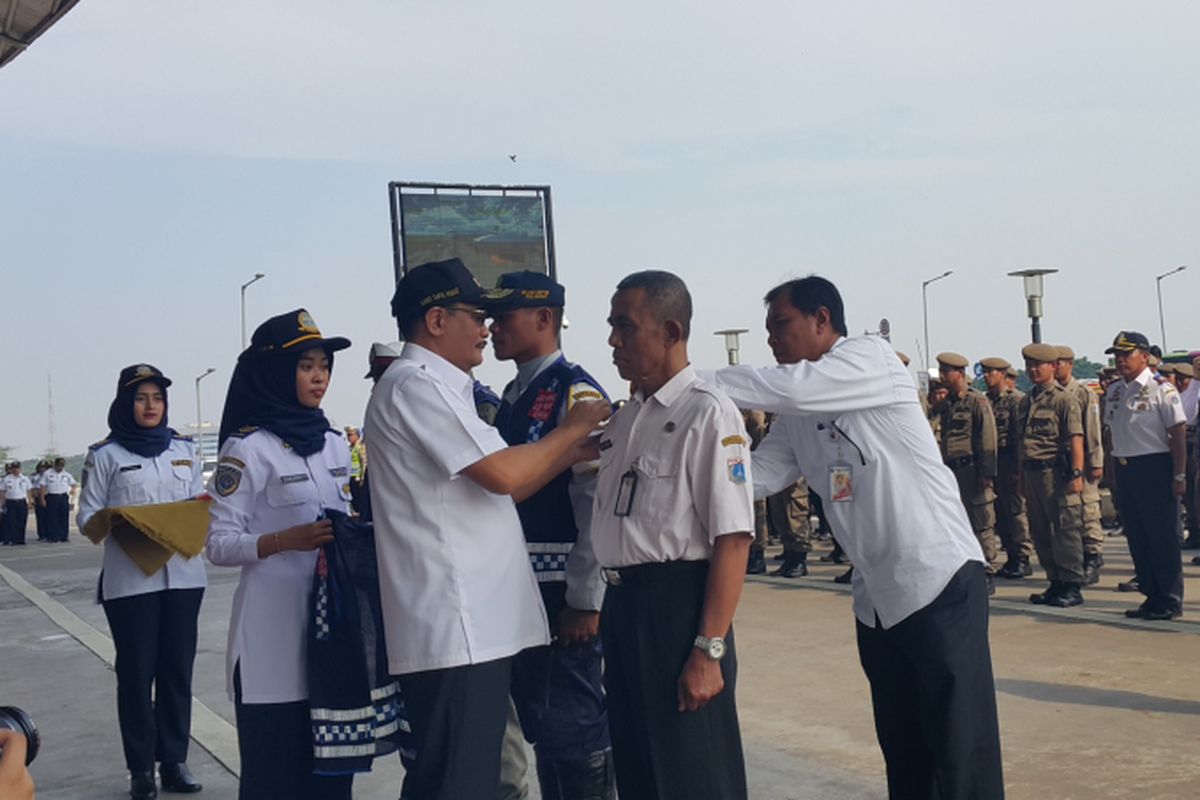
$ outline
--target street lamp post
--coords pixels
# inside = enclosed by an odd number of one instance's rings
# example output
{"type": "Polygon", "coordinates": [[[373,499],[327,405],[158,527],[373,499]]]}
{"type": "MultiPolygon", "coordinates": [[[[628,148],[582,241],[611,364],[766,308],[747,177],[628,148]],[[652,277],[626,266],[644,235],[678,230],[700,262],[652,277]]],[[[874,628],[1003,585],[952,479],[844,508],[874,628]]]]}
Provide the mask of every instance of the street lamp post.
{"type": "Polygon", "coordinates": [[[215,372],[215,368],[210,367],[203,373],[195,378],[196,402],[196,412],[197,448],[199,449],[202,445],[202,419],[201,406],[200,383],[202,379],[215,372]]]}
{"type": "Polygon", "coordinates": [[[1161,347],[1164,353],[1169,352],[1167,345],[1165,331],[1165,324],[1161,288],[1161,283],[1164,278],[1182,271],[1186,269],[1186,265],[1183,265],[1156,276],[1156,287],[1160,325],[1161,347]]]}
{"type": "Polygon", "coordinates": [[[1059,272],[1053,268],[1032,268],[1007,273],[1011,276],[1023,278],[1023,288],[1027,303],[1027,311],[1031,321],[1031,337],[1033,343],[1041,343],[1041,336],[1040,319],[1043,315],[1042,297],[1043,293],[1043,276],[1059,272]]]}
{"type": "Polygon", "coordinates": [[[246,290],[249,286],[265,277],[264,273],[256,273],[252,279],[241,285],[241,343],[243,351],[246,347],[247,343],[246,339],[245,296],[246,290]]]}
{"type": "Polygon", "coordinates": [[[928,316],[927,305],[927,289],[928,285],[951,275],[954,270],[947,270],[943,273],[922,282],[922,300],[924,331],[924,353],[925,367],[928,371],[930,367],[930,357],[928,316]]]}
{"type": "Polygon", "coordinates": [[[740,345],[739,338],[741,334],[748,332],[748,329],[725,329],[714,332],[716,335],[724,337],[724,344],[727,355],[728,363],[731,367],[740,363],[739,355],[740,345]]]}

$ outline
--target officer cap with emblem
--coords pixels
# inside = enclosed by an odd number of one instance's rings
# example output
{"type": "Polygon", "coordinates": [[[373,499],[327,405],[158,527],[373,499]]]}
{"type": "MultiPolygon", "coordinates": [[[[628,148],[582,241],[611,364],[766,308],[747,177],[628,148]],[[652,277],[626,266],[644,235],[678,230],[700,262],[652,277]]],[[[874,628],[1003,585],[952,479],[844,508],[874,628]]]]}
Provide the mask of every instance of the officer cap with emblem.
{"type": "Polygon", "coordinates": [[[544,273],[526,270],[502,274],[499,278],[495,289],[487,293],[492,300],[491,307],[498,312],[521,308],[554,307],[559,309],[565,306],[565,288],[544,273]]]}
{"type": "Polygon", "coordinates": [[[1139,332],[1129,331],[1121,331],[1114,339],[1111,347],[1105,350],[1106,354],[1126,353],[1138,350],[1149,352],[1151,351],[1151,346],[1147,337],[1139,332]]]}
{"type": "Polygon", "coordinates": [[[119,376],[117,390],[127,389],[145,381],[152,381],[164,389],[168,388],[173,383],[160,370],[150,364],[135,364],[122,369],[119,376]]]}
{"type": "Polygon", "coordinates": [[[374,342],[370,348],[368,360],[369,371],[363,378],[371,378],[381,374],[391,362],[400,357],[403,346],[401,342],[386,343],[374,342]]]}
{"type": "Polygon", "coordinates": [[[1058,352],[1058,360],[1067,361],[1075,361],[1075,353],[1071,347],[1064,345],[1057,345],[1056,349],[1058,352]]]}
{"type": "Polygon", "coordinates": [[[1042,363],[1052,363],[1058,361],[1058,350],[1054,345],[1039,343],[1034,343],[1026,345],[1021,351],[1023,358],[1027,361],[1042,363]]]}
{"type": "Polygon", "coordinates": [[[1012,368],[1011,363],[1000,357],[988,357],[983,359],[979,362],[981,367],[985,370],[999,370],[1006,371],[1012,368]]]}
{"type": "Polygon", "coordinates": [[[960,354],[952,352],[942,352],[937,355],[936,359],[939,365],[959,369],[965,369],[969,366],[969,362],[967,358],[960,354]]]}
{"type": "Polygon", "coordinates": [[[324,338],[308,310],[300,308],[268,319],[254,331],[249,345],[238,358],[239,362],[259,359],[290,352],[298,353],[317,347],[331,353],[351,347],[351,341],[343,337],[324,338]]]}
{"type": "Polygon", "coordinates": [[[463,262],[458,257],[445,260],[425,263],[408,270],[397,285],[391,301],[392,316],[402,322],[421,316],[430,308],[460,304],[487,307],[490,303],[490,297],[463,262]]]}

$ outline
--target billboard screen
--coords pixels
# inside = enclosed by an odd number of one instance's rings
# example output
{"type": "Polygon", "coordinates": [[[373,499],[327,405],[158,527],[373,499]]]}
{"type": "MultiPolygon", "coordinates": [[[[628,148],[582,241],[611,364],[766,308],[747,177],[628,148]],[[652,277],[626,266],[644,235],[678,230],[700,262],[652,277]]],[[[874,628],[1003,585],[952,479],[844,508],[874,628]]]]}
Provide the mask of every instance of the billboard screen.
{"type": "Polygon", "coordinates": [[[500,274],[518,270],[530,270],[553,275],[553,250],[547,186],[497,189],[493,187],[461,187],[456,192],[440,186],[433,192],[433,185],[394,184],[393,209],[397,263],[397,279],[409,268],[426,262],[458,257],[470,268],[482,286],[493,287],[500,274]]]}

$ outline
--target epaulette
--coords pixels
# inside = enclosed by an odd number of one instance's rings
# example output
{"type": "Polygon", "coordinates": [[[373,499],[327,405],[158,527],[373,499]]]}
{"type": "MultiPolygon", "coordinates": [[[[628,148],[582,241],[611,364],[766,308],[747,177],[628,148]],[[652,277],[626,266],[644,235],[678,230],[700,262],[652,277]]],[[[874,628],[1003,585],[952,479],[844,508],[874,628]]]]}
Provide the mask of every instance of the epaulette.
{"type": "Polygon", "coordinates": [[[105,438],[88,446],[88,451],[95,451],[110,443],[115,440],[105,438]]]}
{"type": "Polygon", "coordinates": [[[260,429],[259,426],[249,426],[244,426],[229,434],[229,438],[243,439],[260,429]]]}
{"type": "Polygon", "coordinates": [[[1167,382],[1164,376],[1156,373],[1152,377],[1155,382],[1161,385],[1167,382]]]}
{"type": "Polygon", "coordinates": [[[194,441],[194,437],[190,435],[182,434],[176,432],[172,435],[174,440],[185,441],[189,442],[194,441]]]}

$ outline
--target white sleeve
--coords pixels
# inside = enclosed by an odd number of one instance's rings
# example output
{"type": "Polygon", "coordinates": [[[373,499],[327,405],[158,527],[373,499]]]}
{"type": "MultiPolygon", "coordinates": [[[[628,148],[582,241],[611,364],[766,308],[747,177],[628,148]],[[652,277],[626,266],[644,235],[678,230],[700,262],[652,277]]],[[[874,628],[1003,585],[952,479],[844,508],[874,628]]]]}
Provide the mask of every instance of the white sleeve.
{"type": "Polygon", "coordinates": [[[1186,424],[1187,420],[1179,392],[1173,387],[1168,384],[1163,386],[1163,402],[1159,405],[1162,422],[1167,429],[1186,424]]]}
{"type": "Polygon", "coordinates": [[[206,547],[206,553],[210,562],[219,566],[239,566],[255,563],[259,560],[257,549],[258,535],[250,534],[248,528],[261,487],[262,470],[253,447],[245,438],[229,438],[221,448],[217,468],[210,481],[210,523],[206,547]]]}
{"type": "Polygon", "coordinates": [[[441,382],[423,373],[418,373],[393,388],[393,407],[386,416],[400,420],[408,437],[416,441],[443,471],[446,477],[453,477],[467,467],[498,451],[506,448],[507,444],[496,429],[479,418],[474,409],[455,399],[441,382]]]}
{"type": "MultiPolygon", "coordinates": [[[[887,359],[887,352],[875,343],[850,340],[816,360],[770,367],[732,366],[713,371],[698,370],[700,377],[716,385],[740,408],[784,414],[840,413],[877,407],[904,399],[894,379],[893,365],[887,359]]],[[[914,402],[916,397],[910,376],[907,380],[914,402]]]]}
{"type": "Polygon", "coordinates": [[[566,602],[573,609],[600,611],[605,592],[598,559],[594,551],[591,538],[591,529],[595,491],[598,480],[598,472],[594,470],[584,473],[573,473],[568,489],[578,533],[577,539],[568,556],[566,566],[566,602]]]}
{"type": "Polygon", "coordinates": [[[794,484],[802,475],[795,458],[795,452],[787,437],[783,418],[777,418],[772,427],[751,456],[754,480],[754,495],[756,499],[769,497],[780,492],[794,484]]]}
{"type": "Polygon", "coordinates": [[[94,514],[107,506],[108,485],[111,478],[113,461],[104,454],[101,449],[88,451],[83,468],[83,487],[79,497],[79,506],[76,518],[77,526],[81,531],[94,514]]]}
{"type": "Polygon", "coordinates": [[[710,410],[701,418],[699,426],[689,433],[696,438],[692,450],[685,458],[685,466],[688,471],[697,515],[705,526],[710,542],[723,535],[738,533],[751,533],[755,530],[749,442],[742,417],[733,404],[715,397],[710,410]]]}

